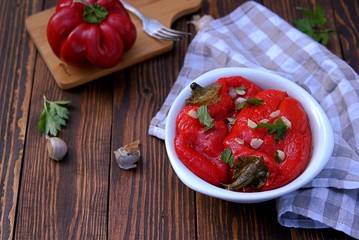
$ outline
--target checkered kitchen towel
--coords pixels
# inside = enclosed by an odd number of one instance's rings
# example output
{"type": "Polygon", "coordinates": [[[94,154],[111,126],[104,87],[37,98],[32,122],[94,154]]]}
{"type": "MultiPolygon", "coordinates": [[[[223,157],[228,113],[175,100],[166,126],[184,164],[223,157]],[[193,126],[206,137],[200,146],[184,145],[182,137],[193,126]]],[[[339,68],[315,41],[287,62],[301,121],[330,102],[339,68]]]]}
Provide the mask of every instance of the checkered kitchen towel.
{"type": "Polygon", "coordinates": [[[184,61],[184,65],[177,80],[160,110],[150,123],[149,134],[163,139],[167,113],[174,99],[186,85],[200,75],[212,69],[223,67],[244,67],[269,70],[299,84],[316,98],[326,112],[334,129],[335,145],[333,154],[327,166],[314,180],[299,190],[277,199],[278,217],[280,224],[290,227],[315,228],[330,227],[344,232],[352,237],[359,238],[359,106],[359,78],[357,73],[341,59],[334,55],[324,47],[300,32],[278,16],[260,4],[250,1],[240,6],[228,16],[214,21],[206,28],[198,32],[190,45],[184,61]]]}

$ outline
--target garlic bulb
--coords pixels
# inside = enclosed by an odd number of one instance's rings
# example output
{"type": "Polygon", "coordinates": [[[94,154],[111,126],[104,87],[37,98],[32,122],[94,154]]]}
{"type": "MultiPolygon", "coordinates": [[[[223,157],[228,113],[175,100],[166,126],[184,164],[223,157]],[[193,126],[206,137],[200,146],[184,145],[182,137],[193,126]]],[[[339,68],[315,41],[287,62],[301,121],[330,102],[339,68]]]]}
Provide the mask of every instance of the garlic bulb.
{"type": "Polygon", "coordinates": [[[58,161],[62,160],[67,153],[67,146],[65,142],[60,138],[56,137],[47,137],[46,140],[46,147],[49,155],[51,159],[58,161]]]}
{"type": "Polygon", "coordinates": [[[120,168],[127,170],[129,169],[136,168],[138,164],[136,164],[139,159],[141,154],[139,148],[139,144],[141,143],[137,140],[114,151],[115,157],[118,164],[120,168]]]}
{"type": "Polygon", "coordinates": [[[199,15],[195,15],[194,17],[193,15],[193,20],[189,22],[192,23],[195,27],[197,31],[199,31],[203,29],[208,26],[210,22],[214,20],[214,18],[213,17],[209,15],[205,15],[201,17],[199,15]]]}

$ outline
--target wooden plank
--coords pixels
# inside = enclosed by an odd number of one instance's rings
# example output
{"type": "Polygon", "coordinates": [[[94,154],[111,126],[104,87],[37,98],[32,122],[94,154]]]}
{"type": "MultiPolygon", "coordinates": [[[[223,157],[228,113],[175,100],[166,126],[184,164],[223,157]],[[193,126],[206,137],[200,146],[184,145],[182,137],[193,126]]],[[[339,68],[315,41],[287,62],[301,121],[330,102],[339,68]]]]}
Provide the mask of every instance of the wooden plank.
{"type": "MultiPolygon", "coordinates": [[[[314,9],[317,4],[321,6],[325,13],[327,20],[326,27],[330,29],[335,29],[335,24],[333,18],[333,9],[330,0],[315,0],[317,1],[305,0],[295,1],[289,0],[283,1],[282,4],[277,4],[271,1],[266,0],[265,3],[267,7],[276,13],[282,13],[281,17],[291,24],[293,23],[293,20],[305,17],[295,8],[301,7],[303,8],[314,9]],[[282,10],[285,9],[285,11],[282,10]]],[[[339,41],[337,36],[335,32],[330,35],[329,43],[325,46],[340,58],[342,58],[342,53],[340,47],[339,41]]]]}
{"type": "MultiPolygon", "coordinates": [[[[70,92],[62,92],[51,79],[51,75],[43,61],[40,57],[36,63],[36,71],[34,77],[34,82],[28,126],[28,133],[26,138],[27,146],[24,156],[23,172],[17,213],[15,239],[106,239],[107,233],[108,188],[109,161],[110,141],[111,128],[101,126],[111,126],[112,106],[112,97],[113,89],[111,81],[107,81],[90,84],[84,89],[80,88],[70,92]],[[35,128],[42,108],[42,95],[46,95],[50,99],[68,99],[72,101],[70,111],[70,120],[67,128],[62,132],[61,137],[67,142],[69,150],[66,158],[60,164],[49,159],[46,152],[44,142],[44,136],[39,134],[35,128]]],[[[47,4],[56,4],[55,0],[51,2],[47,0],[47,4]]]]}
{"type": "MultiPolygon", "coordinates": [[[[333,18],[333,10],[329,0],[318,0],[314,1],[308,0],[299,0],[301,1],[288,0],[282,1],[280,5],[272,1],[267,0],[263,2],[267,7],[277,14],[289,23],[292,24],[294,19],[299,19],[305,17],[296,9],[300,7],[303,8],[314,9],[317,4],[321,5],[325,13],[327,20],[326,26],[331,29],[335,29],[335,26],[333,18]]],[[[340,58],[342,57],[339,43],[337,35],[334,33],[330,35],[330,39],[326,47],[340,58]]]]}
{"type": "MultiPolygon", "coordinates": [[[[166,152],[163,141],[152,137],[147,134],[149,124],[152,118],[160,108],[171,87],[176,79],[183,63],[184,56],[190,39],[175,43],[173,51],[157,57],[150,61],[138,64],[116,74],[114,97],[113,134],[112,149],[114,150],[134,140],[140,139],[142,156],[136,170],[120,170],[112,154],[109,206],[108,235],[109,239],[194,239],[196,235],[196,223],[194,192],[183,185],[172,170],[166,152]]],[[[174,22],[174,28],[186,31],[192,29],[187,23],[189,17],[174,22]]]]}
{"type": "Polygon", "coordinates": [[[15,229],[16,217],[16,211],[23,158],[26,129],[28,117],[29,104],[31,95],[33,68],[35,56],[35,47],[29,44],[29,38],[25,33],[25,29],[24,22],[25,18],[35,10],[37,6],[36,1],[24,1],[20,2],[8,1],[2,1],[2,6],[0,10],[0,91],[0,198],[0,239],[13,239],[15,229]]]}
{"type": "Polygon", "coordinates": [[[344,0],[336,1],[332,1],[334,11],[333,13],[334,15],[337,33],[340,40],[340,44],[344,60],[358,73],[359,71],[359,63],[358,59],[359,53],[359,34],[358,30],[359,16],[359,1],[348,0],[344,0]]]}
{"type": "MultiPolygon", "coordinates": [[[[174,81],[179,72],[184,51],[167,53],[165,57],[160,56],[148,63],[142,63],[116,75],[119,80],[115,84],[113,127],[113,150],[135,140],[140,140],[142,156],[136,170],[120,170],[112,154],[109,208],[109,239],[194,239],[196,231],[196,221],[194,197],[194,192],[183,185],[172,170],[164,146],[164,142],[147,134],[149,123],[162,104],[174,81]]],[[[180,42],[181,46],[185,47],[186,42],[180,42]]],[[[187,23],[183,20],[183,26],[187,23]]]]}
{"type": "MultiPolygon", "coordinates": [[[[131,17],[137,29],[137,38],[134,46],[129,52],[125,53],[120,63],[113,68],[105,69],[100,69],[93,67],[80,68],[67,65],[55,56],[48,43],[46,35],[47,22],[53,14],[55,10],[52,8],[36,14],[26,19],[26,25],[27,29],[48,67],[58,85],[63,89],[69,89],[91,81],[114,72],[121,70],[127,67],[151,58],[168,51],[172,49],[173,45],[173,41],[161,41],[148,36],[142,29],[142,24],[137,17],[131,14],[131,17]]],[[[197,10],[200,6],[201,0],[158,0],[150,2],[144,2],[140,4],[136,4],[141,12],[148,16],[155,18],[167,26],[171,26],[171,23],[179,17],[186,14],[197,10]]]]}
{"type": "Polygon", "coordinates": [[[21,189],[17,214],[16,239],[104,239],[107,235],[107,224],[109,157],[111,142],[112,98],[112,86],[111,81],[97,82],[89,85],[85,88],[79,88],[74,91],[68,92],[61,91],[51,79],[51,75],[42,59],[38,58],[34,80],[34,89],[31,102],[31,111],[29,117],[29,127],[26,140],[27,144],[24,159],[21,183],[21,189]],[[70,111],[70,119],[68,125],[61,133],[61,138],[68,144],[68,153],[64,160],[57,162],[50,160],[45,148],[45,136],[37,132],[36,125],[42,110],[43,103],[42,96],[44,95],[51,100],[71,100],[70,111]]]}
{"type": "Polygon", "coordinates": [[[212,198],[197,193],[197,212],[200,217],[198,225],[198,239],[290,239],[290,229],[282,228],[276,220],[276,212],[275,201],[253,204],[240,204],[228,202],[212,198]]]}

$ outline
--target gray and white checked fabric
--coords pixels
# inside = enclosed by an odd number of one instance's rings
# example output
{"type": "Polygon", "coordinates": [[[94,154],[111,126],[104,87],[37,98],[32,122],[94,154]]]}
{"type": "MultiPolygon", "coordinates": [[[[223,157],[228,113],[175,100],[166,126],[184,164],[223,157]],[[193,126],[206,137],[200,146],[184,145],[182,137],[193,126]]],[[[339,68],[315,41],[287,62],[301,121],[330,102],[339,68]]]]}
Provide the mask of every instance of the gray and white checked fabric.
{"type": "Polygon", "coordinates": [[[343,61],[324,47],[300,32],[278,16],[260,4],[248,1],[227,16],[212,22],[209,27],[198,32],[189,47],[179,76],[160,110],[152,120],[149,129],[149,134],[164,139],[164,129],[166,122],[166,117],[173,100],[186,85],[200,75],[212,69],[223,67],[244,67],[268,70],[287,78],[305,88],[321,105],[326,112],[334,129],[335,145],[333,154],[328,164],[314,180],[299,190],[277,199],[278,221],[282,226],[308,228],[325,228],[330,227],[344,232],[352,237],[359,238],[359,121],[359,78],[357,73],[343,61]]]}

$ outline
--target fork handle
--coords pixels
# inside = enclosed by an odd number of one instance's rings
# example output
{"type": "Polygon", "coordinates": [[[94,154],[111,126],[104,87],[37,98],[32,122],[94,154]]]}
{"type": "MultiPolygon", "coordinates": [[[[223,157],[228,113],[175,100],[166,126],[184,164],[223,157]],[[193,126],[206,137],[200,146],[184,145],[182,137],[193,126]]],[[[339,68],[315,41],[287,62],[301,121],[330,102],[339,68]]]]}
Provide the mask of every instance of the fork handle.
{"type": "Polygon", "coordinates": [[[128,11],[130,11],[143,21],[144,21],[146,17],[136,8],[128,3],[127,1],[123,0],[119,0],[128,11]]]}

